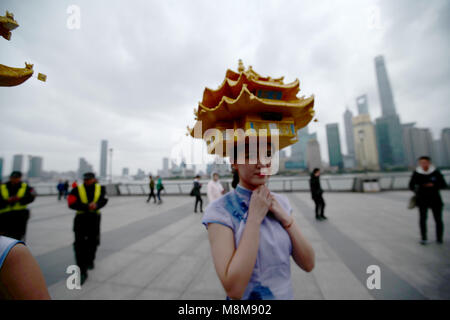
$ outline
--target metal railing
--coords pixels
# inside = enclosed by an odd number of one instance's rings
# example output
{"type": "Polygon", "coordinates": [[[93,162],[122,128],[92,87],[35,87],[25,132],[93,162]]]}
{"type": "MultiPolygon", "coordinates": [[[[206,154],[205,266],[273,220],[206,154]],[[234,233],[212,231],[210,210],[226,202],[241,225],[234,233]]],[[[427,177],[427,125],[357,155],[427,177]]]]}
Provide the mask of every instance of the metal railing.
{"type": "MultiPolygon", "coordinates": [[[[392,175],[384,174],[376,175],[372,175],[337,176],[321,176],[321,185],[325,192],[355,192],[362,191],[361,187],[358,187],[358,182],[363,182],[367,180],[377,181],[380,191],[408,190],[408,185],[411,175],[410,173],[401,173],[392,175]]],[[[269,189],[275,192],[306,192],[310,190],[309,183],[309,177],[304,176],[302,177],[272,177],[269,181],[269,189]]],[[[148,183],[118,183],[116,184],[110,184],[106,185],[108,195],[113,196],[124,196],[147,195],[150,191],[148,183]]],[[[163,195],[189,195],[193,185],[191,181],[163,180],[164,186],[163,195]]],[[[47,185],[36,185],[34,187],[38,195],[57,195],[57,191],[55,186],[47,185]]],[[[222,179],[221,181],[226,191],[231,189],[231,179],[222,179]]],[[[201,191],[205,194],[208,180],[200,180],[203,186],[201,191]]],[[[448,185],[450,185],[450,172],[443,174],[448,185]]]]}

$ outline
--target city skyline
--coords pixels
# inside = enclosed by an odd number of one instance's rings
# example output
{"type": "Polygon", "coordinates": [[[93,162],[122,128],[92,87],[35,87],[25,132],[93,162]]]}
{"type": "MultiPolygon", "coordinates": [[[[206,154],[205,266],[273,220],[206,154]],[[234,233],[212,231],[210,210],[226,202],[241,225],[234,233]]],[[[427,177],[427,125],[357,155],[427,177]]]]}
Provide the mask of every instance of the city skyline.
{"type": "MultiPolygon", "coordinates": [[[[395,97],[396,109],[403,123],[416,122],[419,128],[430,128],[434,140],[439,139],[443,128],[447,127],[450,75],[447,60],[449,48],[445,46],[448,30],[444,14],[450,6],[445,0],[427,3],[400,1],[368,1],[325,2],[319,5],[291,3],[282,5],[269,0],[264,6],[249,2],[229,2],[217,5],[203,4],[131,3],[110,5],[103,2],[79,1],[83,16],[81,30],[67,30],[66,25],[66,4],[45,1],[39,4],[4,1],[3,5],[13,12],[23,27],[17,29],[8,47],[0,53],[1,62],[10,65],[20,65],[31,58],[48,77],[46,84],[29,82],[12,90],[4,89],[0,91],[7,107],[2,108],[1,126],[2,134],[11,138],[1,144],[0,155],[4,160],[4,175],[10,168],[13,154],[32,154],[44,157],[44,170],[69,171],[78,167],[78,159],[82,156],[93,164],[94,171],[99,172],[98,142],[106,138],[114,147],[113,174],[120,175],[122,167],[128,167],[133,174],[138,168],[155,173],[160,168],[161,158],[170,155],[171,148],[184,134],[194,106],[200,98],[205,84],[220,84],[225,69],[235,67],[238,58],[258,69],[261,74],[286,75],[286,82],[300,77],[303,95],[315,94],[318,121],[309,126],[311,132],[316,132],[323,160],[328,161],[325,124],[336,122],[343,128],[342,114],[346,104],[355,115],[355,98],[366,92],[372,120],[382,115],[373,68],[373,57],[382,54],[389,63],[389,76],[395,97]],[[375,6],[380,12],[379,25],[369,24],[370,9],[375,6]],[[27,21],[33,21],[34,12],[39,11],[44,22],[35,28],[27,27],[27,21]],[[117,21],[129,21],[128,16],[133,16],[134,24],[119,28],[117,21]],[[268,36],[282,40],[277,47],[283,55],[267,40],[268,36]],[[210,54],[210,47],[223,47],[220,54],[210,54]],[[286,26],[269,27],[282,18],[286,26]],[[103,15],[114,18],[98,23],[98,17],[103,15]],[[150,40],[153,36],[159,42],[158,48],[154,48],[150,40]],[[419,19],[421,23],[420,31],[412,24],[419,19]],[[85,121],[86,117],[93,119],[95,126],[85,121]],[[211,39],[207,45],[200,39],[211,39]],[[421,48],[416,48],[415,43],[422,43],[421,48]],[[54,30],[51,35],[46,34],[49,29],[54,30]],[[327,19],[327,25],[318,22],[327,19]],[[150,11],[153,18],[147,19],[150,11]],[[436,108],[423,108],[430,105],[436,108]]],[[[345,145],[344,130],[340,130],[341,143],[345,145]]]]}

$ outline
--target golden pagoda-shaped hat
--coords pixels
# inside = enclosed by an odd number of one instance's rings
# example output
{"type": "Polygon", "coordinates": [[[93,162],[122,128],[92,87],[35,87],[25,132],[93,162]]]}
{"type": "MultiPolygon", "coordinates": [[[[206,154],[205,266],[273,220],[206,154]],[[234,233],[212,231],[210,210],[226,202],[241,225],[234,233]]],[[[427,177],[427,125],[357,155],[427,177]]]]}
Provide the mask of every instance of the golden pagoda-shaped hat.
{"type": "Polygon", "coordinates": [[[224,156],[228,145],[236,142],[240,135],[228,133],[240,131],[245,133],[245,137],[254,136],[265,136],[268,142],[276,136],[278,140],[278,148],[281,149],[298,142],[297,131],[307,125],[314,118],[314,96],[297,98],[297,94],[300,90],[298,79],[286,85],[283,81],[283,77],[279,78],[263,77],[257,73],[249,66],[246,70],[240,59],[237,72],[227,69],[224,82],[215,90],[205,88],[202,100],[194,111],[196,123],[193,128],[188,128],[188,133],[195,138],[204,139],[208,146],[208,153],[224,156]],[[215,130],[216,134],[207,134],[215,130]],[[217,148],[218,144],[222,144],[221,148],[217,148]]]}

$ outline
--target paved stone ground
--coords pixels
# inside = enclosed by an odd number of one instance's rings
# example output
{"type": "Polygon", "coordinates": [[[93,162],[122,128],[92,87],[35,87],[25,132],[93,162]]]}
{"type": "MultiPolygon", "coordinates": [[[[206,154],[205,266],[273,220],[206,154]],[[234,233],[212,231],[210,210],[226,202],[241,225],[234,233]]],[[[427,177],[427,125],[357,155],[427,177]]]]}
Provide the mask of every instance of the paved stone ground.
{"type": "MultiPolygon", "coordinates": [[[[225,294],[215,273],[210,253],[206,230],[200,223],[201,215],[193,213],[193,199],[189,197],[168,196],[162,205],[148,204],[143,197],[111,197],[108,206],[102,210],[102,242],[98,251],[95,270],[89,272],[89,278],[81,290],[67,290],[65,268],[74,263],[72,223],[74,212],[68,209],[63,201],[59,202],[54,197],[39,197],[31,206],[32,216],[28,226],[27,244],[43,269],[52,299],[225,299],[225,294]]],[[[447,228],[442,246],[434,242],[434,223],[431,212],[428,223],[430,244],[426,246],[419,245],[418,213],[414,210],[406,210],[406,204],[410,196],[410,192],[391,192],[372,194],[342,193],[325,193],[327,221],[318,222],[313,219],[313,203],[308,193],[287,193],[297,221],[316,252],[316,268],[310,273],[305,273],[292,262],[292,276],[295,299],[450,299],[450,190],[442,194],[446,203],[444,219],[447,228]],[[366,270],[369,265],[378,265],[381,271],[381,290],[368,290],[366,286],[367,275],[366,270]]]]}

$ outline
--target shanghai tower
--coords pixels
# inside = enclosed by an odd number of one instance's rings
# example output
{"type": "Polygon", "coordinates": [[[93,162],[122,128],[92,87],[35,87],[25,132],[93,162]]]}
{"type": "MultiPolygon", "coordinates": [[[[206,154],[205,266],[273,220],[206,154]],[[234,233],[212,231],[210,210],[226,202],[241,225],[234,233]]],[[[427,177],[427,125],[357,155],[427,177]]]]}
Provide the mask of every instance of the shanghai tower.
{"type": "Polygon", "coordinates": [[[380,55],[380,56],[375,57],[375,62],[376,74],[379,92],[379,94],[382,110],[382,116],[396,115],[395,105],[394,103],[392,91],[384,61],[384,57],[380,55]]]}
{"type": "Polygon", "coordinates": [[[385,64],[384,58],[382,55],[375,57],[375,65],[379,96],[382,110],[382,116],[376,119],[376,132],[380,166],[384,169],[395,167],[403,167],[405,163],[402,126],[401,126],[399,117],[396,112],[392,91],[385,64]]]}

